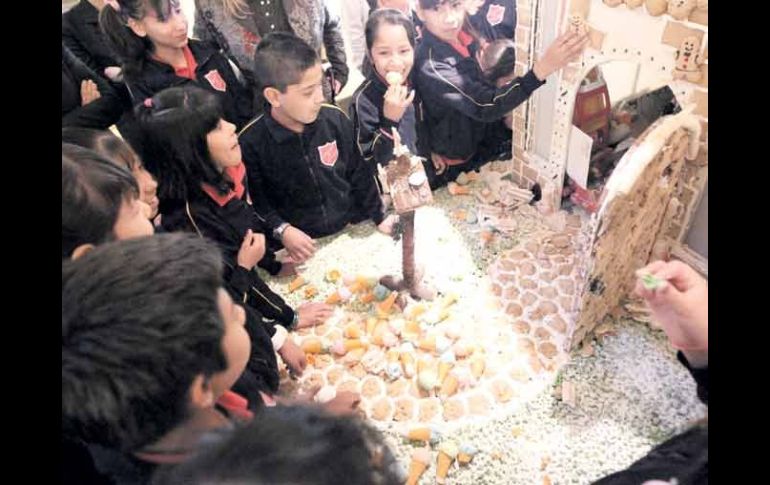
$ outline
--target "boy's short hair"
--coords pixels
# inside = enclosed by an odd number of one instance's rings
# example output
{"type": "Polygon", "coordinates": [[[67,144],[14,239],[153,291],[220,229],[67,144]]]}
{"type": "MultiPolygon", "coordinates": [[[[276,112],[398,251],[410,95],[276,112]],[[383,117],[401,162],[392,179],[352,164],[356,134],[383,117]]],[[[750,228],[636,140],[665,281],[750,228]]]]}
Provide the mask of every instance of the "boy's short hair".
{"type": "Polygon", "coordinates": [[[262,410],[249,425],[227,435],[194,458],[169,470],[161,470],[154,478],[153,485],[187,484],[193,485],[237,483],[331,485],[347,483],[392,485],[403,484],[402,469],[378,432],[358,419],[346,416],[332,416],[315,407],[305,406],[278,406],[262,410]]]}
{"type": "Polygon", "coordinates": [[[139,197],[139,188],[133,175],[125,168],[112,163],[92,150],[69,144],[62,143],[62,257],[67,259],[78,246],[85,244],[98,244],[110,240],[122,205],[124,201],[139,197]]]}
{"type": "Polygon", "coordinates": [[[137,450],[158,440],[188,417],[189,393],[194,378],[199,375],[210,376],[225,369],[227,364],[222,345],[224,326],[218,302],[218,291],[221,286],[221,261],[217,248],[194,234],[169,233],[105,244],[97,247],[80,258],[62,263],[62,434],[126,452],[137,450]]]}
{"type": "Polygon", "coordinates": [[[268,87],[273,87],[284,93],[289,85],[298,84],[304,72],[320,62],[318,55],[307,43],[294,34],[282,32],[275,32],[267,35],[263,38],[257,48],[254,59],[254,73],[261,90],[268,87]]]}

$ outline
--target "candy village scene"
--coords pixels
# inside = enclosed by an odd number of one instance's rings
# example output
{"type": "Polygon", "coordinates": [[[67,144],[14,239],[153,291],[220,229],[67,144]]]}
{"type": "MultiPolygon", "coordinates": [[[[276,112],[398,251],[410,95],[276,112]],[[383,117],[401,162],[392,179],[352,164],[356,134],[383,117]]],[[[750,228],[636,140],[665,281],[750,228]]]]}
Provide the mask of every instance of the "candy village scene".
{"type": "MultiPolygon", "coordinates": [[[[283,390],[320,386],[327,393],[349,389],[361,393],[361,412],[388,436],[407,470],[417,449],[427,449],[432,455],[423,481],[468,484],[543,483],[584,484],[633,462],[655,445],[704,413],[688,377],[643,305],[631,295],[637,270],[654,258],[679,258],[707,272],[707,259],[687,244],[693,225],[707,223],[707,148],[706,63],[697,66],[697,74],[678,71],[677,50],[692,35],[699,53],[704,51],[708,27],[667,11],[656,16],[638,2],[552,2],[564,18],[596,33],[580,62],[563,73],[550,101],[558,106],[550,121],[551,150],[544,159],[529,154],[530,130],[545,131],[529,105],[514,111],[515,122],[527,127],[514,135],[513,159],[490,163],[477,172],[462,173],[454,183],[431,194],[422,177],[409,174],[409,155],[395,156],[388,173],[395,210],[410,220],[397,241],[378,233],[371,225],[352,228],[324,242],[297,278],[284,281],[288,302],[323,301],[336,305],[335,315],[324,325],[298,332],[297,339],[308,356],[308,366],[300,380],[284,377],[283,390]],[[638,38],[618,28],[623,22],[646,29],[638,38]],[[643,80],[648,86],[619,86],[622,101],[616,99],[611,82],[633,84],[643,80]],[[455,458],[448,469],[440,470],[445,449],[455,458]],[[436,294],[432,299],[418,298],[422,292],[436,294]]],[[[531,11],[521,7],[518,26],[531,11]]]]}
{"type": "MultiPolygon", "coordinates": [[[[700,0],[519,0],[516,4],[517,75],[523,75],[544,46],[566,29],[590,33],[590,43],[583,53],[512,113],[513,137],[510,158],[488,163],[476,171],[463,172],[445,187],[431,192],[420,160],[399,144],[388,167],[379,174],[401,219],[393,236],[381,235],[370,222],[347,227],[342,233],[316,241],[316,253],[294,276],[270,279],[271,285],[293,307],[310,301],[334,305],[333,317],[320,326],[294,331],[291,336],[307,355],[307,367],[299,377],[282,368],[280,394],[289,397],[317,388],[320,402],[346,390],[361,393],[360,415],[383,433],[406,471],[419,470],[407,483],[498,484],[585,484],[627,466],[707,413],[695,395],[695,385],[642,300],[632,292],[639,279],[651,288],[660,282],[637,271],[655,259],[680,259],[708,278],[708,4],[700,0]]],[[[337,101],[343,106],[354,89],[350,84],[337,101]]]]}

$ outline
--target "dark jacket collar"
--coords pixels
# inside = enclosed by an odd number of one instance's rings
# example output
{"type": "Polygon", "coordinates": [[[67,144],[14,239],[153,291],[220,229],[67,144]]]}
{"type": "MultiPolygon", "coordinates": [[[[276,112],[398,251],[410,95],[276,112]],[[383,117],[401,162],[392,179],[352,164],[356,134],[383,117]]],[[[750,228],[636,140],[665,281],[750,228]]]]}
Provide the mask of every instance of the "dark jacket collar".
{"type": "MultiPolygon", "coordinates": [[[[426,28],[424,28],[422,40],[420,44],[421,49],[431,50],[434,58],[444,60],[451,58],[456,59],[462,55],[451,45],[435,36],[426,28]]],[[[478,41],[474,39],[468,46],[472,58],[478,50],[479,46],[478,41]]]]}
{"type": "MultiPolygon", "coordinates": [[[[264,115],[266,127],[271,136],[279,143],[283,143],[292,138],[298,135],[303,136],[307,136],[311,135],[315,128],[317,122],[317,118],[315,122],[305,125],[305,130],[300,134],[292,131],[280,124],[271,114],[271,109],[268,104],[264,115]]],[[[321,112],[319,112],[319,117],[321,116],[321,112]]]]}
{"type": "MultiPolygon", "coordinates": [[[[216,51],[207,43],[193,39],[189,39],[188,46],[196,61],[198,70],[209,61],[216,51]]],[[[146,62],[146,66],[150,66],[157,70],[175,73],[174,69],[172,66],[148,56],[146,62]]]]}

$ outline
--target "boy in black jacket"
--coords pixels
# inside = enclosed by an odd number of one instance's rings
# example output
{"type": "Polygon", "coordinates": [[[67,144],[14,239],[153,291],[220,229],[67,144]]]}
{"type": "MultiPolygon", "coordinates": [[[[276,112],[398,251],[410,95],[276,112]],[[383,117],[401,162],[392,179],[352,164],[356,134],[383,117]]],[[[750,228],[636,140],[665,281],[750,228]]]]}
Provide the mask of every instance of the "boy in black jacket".
{"type": "Polygon", "coordinates": [[[321,64],[314,50],[298,37],[284,33],[273,33],[262,40],[255,56],[254,71],[269,106],[265,113],[246,126],[239,136],[249,180],[249,189],[255,209],[294,260],[300,262],[309,258],[314,252],[313,238],[327,236],[340,231],[348,224],[371,218],[382,232],[390,233],[396,217],[385,217],[373,174],[367,168],[355,144],[352,124],[344,112],[333,106],[323,104],[321,64]]]}
{"type": "Polygon", "coordinates": [[[419,0],[417,12],[424,24],[423,40],[417,49],[414,66],[416,87],[422,100],[431,158],[438,173],[446,172],[446,180],[452,180],[459,172],[475,168],[495,157],[498,153],[490,153],[482,147],[496,147],[495,139],[502,131],[502,119],[520,104],[527,100],[534,90],[543,85],[547,76],[560,69],[581,52],[587,40],[587,36],[579,37],[568,33],[556,39],[528,73],[498,88],[486,81],[476,59],[480,46],[478,40],[464,29],[467,8],[461,0],[419,0]]]}
{"type": "Polygon", "coordinates": [[[97,470],[119,484],[145,484],[156,464],[180,462],[197,449],[199,440],[207,431],[231,425],[233,419],[248,419],[249,413],[245,406],[231,406],[240,399],[228,391],[244,370],[250,355],[250,339],[244,328],[246,320],[243,308],[234,303],[222,286],[220,257],[215,247],[196,236],[181,234],[164,234],[100,245],[80,258],[62,265],[62,435],[87,444],[97,470]]]}

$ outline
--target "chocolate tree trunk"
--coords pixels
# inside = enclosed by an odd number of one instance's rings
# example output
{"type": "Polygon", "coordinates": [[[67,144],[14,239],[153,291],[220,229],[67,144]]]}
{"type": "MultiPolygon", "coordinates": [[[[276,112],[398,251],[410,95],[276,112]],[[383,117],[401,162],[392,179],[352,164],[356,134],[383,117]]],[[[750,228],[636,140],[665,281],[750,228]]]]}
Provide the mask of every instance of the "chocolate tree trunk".
{"type": "Polygon", "coordinates": [[[402,244],[402,267],[404,286],[411,291],[414,291],[416,286],[415,275],[414,240],[414,210],[401,215],[400,218],[403,225],[402,244]]]}

